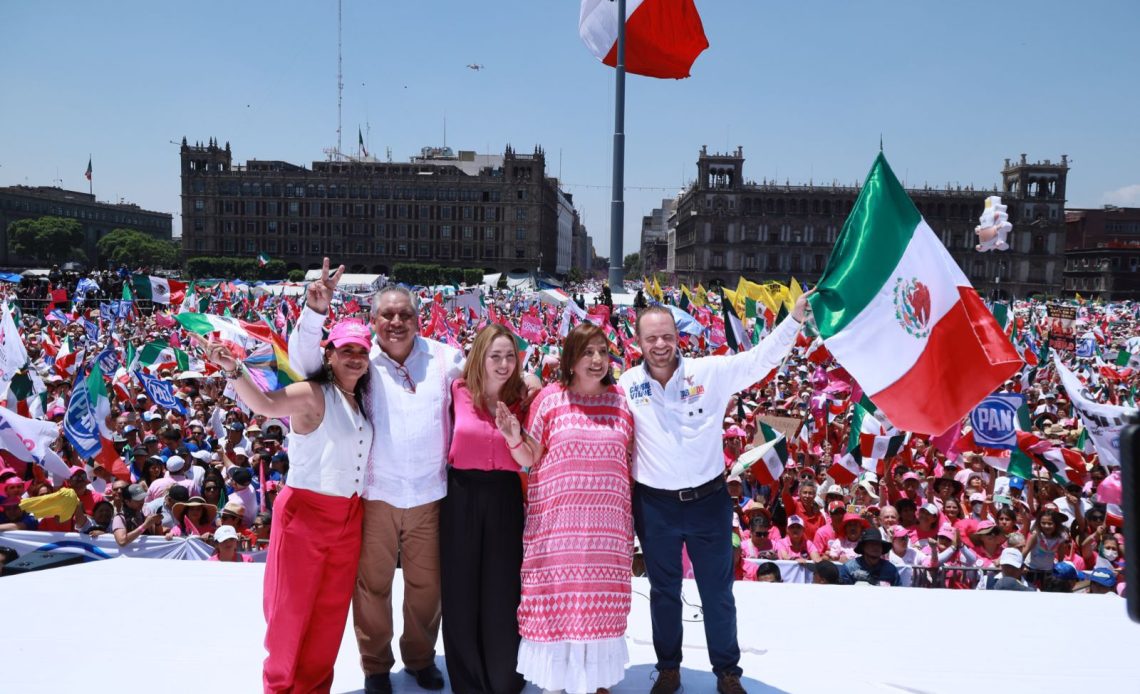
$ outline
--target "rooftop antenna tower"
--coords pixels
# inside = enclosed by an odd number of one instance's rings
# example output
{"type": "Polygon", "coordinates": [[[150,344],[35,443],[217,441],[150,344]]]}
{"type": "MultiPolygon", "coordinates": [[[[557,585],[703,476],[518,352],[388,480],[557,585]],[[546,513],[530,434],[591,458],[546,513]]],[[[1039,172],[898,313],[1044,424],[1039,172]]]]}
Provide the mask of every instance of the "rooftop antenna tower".
{"type": "Polygon", "coordinates": [[[342,60],[342,43],[341,39],[342,31],[342,0],[338,0],[337,53],[337,133],[337,157],[340,157],[342,150],[342,99],[343,87],[342,60]]]}

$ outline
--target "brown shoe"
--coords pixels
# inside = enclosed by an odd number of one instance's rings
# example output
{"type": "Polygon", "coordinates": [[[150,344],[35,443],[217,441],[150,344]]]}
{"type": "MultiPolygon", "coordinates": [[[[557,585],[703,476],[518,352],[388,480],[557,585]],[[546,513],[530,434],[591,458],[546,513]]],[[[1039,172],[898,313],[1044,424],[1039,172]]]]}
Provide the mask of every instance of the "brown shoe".
{"type": "Polygon", "coordinates": [[[680,689],[681,686],[679,669],[663,669],[658,671],[656,680],[649,694],[672,694],[680,689]]]}
{"type": "Polygon", "coordinates": [[[747,694],[741,683],[739,676],[734,674],[726,674],[718,677],[717,690],[718,694],[747,694]]]}

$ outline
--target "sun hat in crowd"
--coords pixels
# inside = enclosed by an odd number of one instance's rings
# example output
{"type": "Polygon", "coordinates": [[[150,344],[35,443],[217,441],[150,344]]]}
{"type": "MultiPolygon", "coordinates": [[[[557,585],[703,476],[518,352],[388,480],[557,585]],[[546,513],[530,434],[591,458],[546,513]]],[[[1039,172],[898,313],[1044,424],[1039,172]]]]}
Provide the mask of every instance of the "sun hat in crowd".
{"type": "Polygon", "coordinates": [[[226,503],[221,512],[221,516],[232,516],[240,518],[243,518],[245,514],[245,508],[244,504],[240,499],[232,498],[226,503]]]}
{"type": "Polygon", "coordinates": [[[878,529],[872,528],[866,528],[861,535],[859,540],[854,549],[857,554],[861,555],[864,553],[865,545],[869,542],[879,543],[884,553],[888,552],[891,548],[891,544],[883,539],[881,534],[878,529]]]}
{"type": "Polygon", "coordinates": [[[858,483],[858,487],[863,489],[875,501],[879,501],[879,496],[874,487],[874,483],[867,479],[865,479],[858,483]]]}
{"type": "Polygon", "coordinates": [[[841,527],[846,527],[848,523],[854,522],[859,524],[864,529],[869,528],[870,523],[859,514],[855,513],[846,513],[843,518],[841,523],[841,527]]]}
{"type": "Polygon", "coordinates": [[[192,508],[204,508],[206,511],[206,517],[203,522],[206,524],[212,524],[217,515],[218,511],[216,506],[205,501],[203,497],[199,496],[194,496],[189,498],[186,502],[175,503],[172,508],[171,513],[176,523],[181,523],[183,517],[188,510],[192,508]]]}
{"type": "Polygon", "coordinates": [[[734,424],[725,430],[724,438],[747,438],[747,433],[739,426],[734,424]]]}
{"type": "Polygon", "coordinates": [[[329,334],[328,339],[324,341],[324,345],[331,345],[336,348],[350,344],[359,346],[367,350],[371,349],[372,338],[370,328],[360,320],[348,319],[339,321],[332,329],[329,334]]]}
{"type": "Polygon", "coordinates": [[[999,559],[999,566],[1008,566],[1018,568],[1022,567],[1024,561],[1024,557],[1022,553],[1019,549],[1012,547],[1002,550],[999,559]]]}
{"type": "Polygon", "coordinates": [[[220,544],[228,540],[237,540],[239,536],[236,530],[233,526],[229,526],[223,525],[216,530],[213,534],[215,543],[220,544]]]}

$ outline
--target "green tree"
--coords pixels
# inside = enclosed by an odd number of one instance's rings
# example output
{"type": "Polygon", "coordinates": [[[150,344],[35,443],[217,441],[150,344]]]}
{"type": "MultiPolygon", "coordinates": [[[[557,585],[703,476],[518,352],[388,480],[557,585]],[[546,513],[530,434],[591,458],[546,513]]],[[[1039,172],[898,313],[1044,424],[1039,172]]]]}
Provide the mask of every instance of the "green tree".
{"type": "Polygon", "coordinates": [[[584,278],[581,269],[576,266],[572,266],[569,270],[566,276],[566,280],[568,283],[575,284],[582,282],[584,278]]]}
{"type": "Polygon", "coordinates": [[[178,247],[172,242],[156,239],[146,234],[133,229],[121,228],[112,231],[97,242],[96,246],[102,259],[117,265],[121,264],[131,267],[140,267],[144,266],[172,268],[178,266],[180,253],[178,247]]]}
{"type": "Polygon", "coordinates": [[[86,253],[83,249],[84,237],[81,224],[75,220],[60,217],[46,216],[41,218],[19,220],[10,224],[8,230],[10,250],[15,254],[42,261],[48,261],[57,263],[75,259],[87,261],[86,253]]]}
{"type": "Polygon", "coordinates": [[[305,274],[305,270],[295,269],[288,271],[287,279],[292,282],[300,282],[304,281],[305,274]]]}
{"type": "Polygon", "coordinates": [[[637,274],[641,274],[642,270],[642,265],[639,252],[635,252],[625,256],[623,260],[623,264],[626,275],[637,274]]]}

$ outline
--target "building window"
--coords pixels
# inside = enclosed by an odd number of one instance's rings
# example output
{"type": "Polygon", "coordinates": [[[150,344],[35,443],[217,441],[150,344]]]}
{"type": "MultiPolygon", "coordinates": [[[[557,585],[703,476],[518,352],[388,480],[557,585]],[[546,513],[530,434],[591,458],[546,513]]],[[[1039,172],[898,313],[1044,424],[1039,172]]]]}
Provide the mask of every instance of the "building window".
{"type": "Polygon", "coordinates": [[[724,254],[722,253],[713,253],[711,259],[711,267],[715,269],[723,269],[725,261],[724,254]]]}
{"type": "Polygon", "coordinates": [[[515,246],[515,259],[525,259],[525,248],[522,246],[515,246]]]}
{"type": "Polygon", "coordinates": [[[427,243],[419,243],[417,246],[417,255],[420,257],[426,257],[430,256],[430,245],[427,243]]]}
{"type": "Polygon", "coordinates": [[[474,236],[473,226],[463,226],[462,231],[462,236],[463,240],[473,240],[474,236]]]}
{"type": "Polygon", "coordinates": [[[485,241],[495,241],[495,228],[489,226],[484,228],[484,235],[483,237],[485,241]]]}
{"type": "Polygon", "coordinates": [[[449,240],[452,238],[452,229],[450,225],[444,225],[439,227],[439,238],[449,240]]]}
{"type": "Polygon", "coordinates": [[[438,256],[441,258],[450,258],[451,254],[451,249],[450,245],[445,244],[441,244],[438,248],[438,256]]]}
{"type": "Polygon", "coordinates": [[[462,258],[469,259],[474,258],[473,248],[469,245],[465,245],[462,249],[462,258]]]}
{"type": "Polygon", "coordinates": [[[527,208],[523,207],[516,207],[516,221],[526,221],[528,218],[528,213],[527,208]]]}
{"type": "Polygon", "coordinates": [[[205,208],[205,203],[203,199],[196,199],[194,202],[194,209],[197,211],[203,211],[205,208]]]}
{"type": "Polygon", "coordinates": [[[204,231],[204,221],[199,218],[195,218],[193,222],[194,230],[197,231],[204,231]]]}
{"type": "Polygon", "coordinates": [[[401,243],[397,244],[396,251],[396,255],[401,256],[408,256],[408,245],[405,243],[401,243]]]}
{"type": "Polygon", "coordinates": [[[515,237],[517,241],[525,241],[527,238],[527,229],[524,227],[517,227],[515,237]]]}

